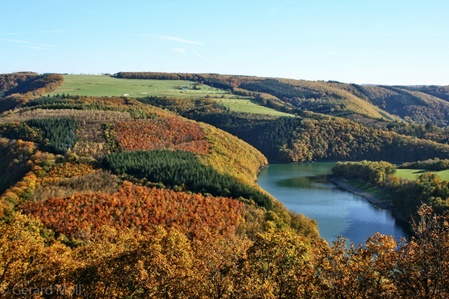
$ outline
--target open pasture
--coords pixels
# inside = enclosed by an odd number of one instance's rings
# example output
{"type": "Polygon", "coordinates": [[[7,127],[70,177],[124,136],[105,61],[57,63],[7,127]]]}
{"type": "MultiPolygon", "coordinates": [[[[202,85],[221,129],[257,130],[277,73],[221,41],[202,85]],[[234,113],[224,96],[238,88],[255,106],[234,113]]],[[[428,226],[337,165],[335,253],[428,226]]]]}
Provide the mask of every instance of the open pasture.
{"type": "MultiPolygon", "coordinates": [[[[425,170],[419,169],[397,169],[396,171],[396,175],[401,178],[407,179],[414,180],[421,174],[425,172],[425,170]]],[[[435,173],[439,176],[444,180],[449,181],[449,170],[444,170],[440,171],[433,171],[433,173],[435,173]]]]}
{"type": "Polygon", "coordinates": [[[202,84],[195,88],[195,82],[183,80],[162,80],[120,79],[104,75],[64,75],[64,84],[49,95],[64,94],[86,96],[118,96],[141,97],[153,96],[175,98],[202,98],[207,97],[217,100],[232,111],[279,116],[292,116],[292,115],[259,105],[251,101],[249,98],[236,96],[227,91],[202,84]]]}
{"type": "Polygon", "coordinates": [[[219,98],[215,100],[217,100],[222,104],[227,107],[232,111],[237,112],[250,113],[259,114],[263,114],[277,116],[286,116],[291,117],[294,115],[275,110],[271,108],[259,105],[255,103],[248,99],[234,98],[219,98]]]}
{"type": "Polygon", "coordinates": [[[194,82],[181,80],[151,80],[129,79],[119,79],[104,75],[64,75],[64,83],[49,95],[63,94],[87,96],[128,96],[132,97],[163,96],[175,98],[187,98],[204,97],[208,96],[213,97],[229,96],[230,94],[225,91],[205,85],[200,85],[198,90],[194,88],[194,82]]]}

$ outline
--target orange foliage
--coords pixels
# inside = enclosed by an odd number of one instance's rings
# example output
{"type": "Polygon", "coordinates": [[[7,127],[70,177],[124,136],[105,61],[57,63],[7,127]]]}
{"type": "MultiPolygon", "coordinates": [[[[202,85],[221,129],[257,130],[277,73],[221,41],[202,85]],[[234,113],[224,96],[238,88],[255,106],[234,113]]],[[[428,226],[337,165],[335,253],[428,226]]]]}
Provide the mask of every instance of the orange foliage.
{"type": "Polygon", "coordinates": [[[34,152],[36,148],[36,147],[35,143],[21,140],[22,139],[20,139],[15,142],[15,147],[16,147],[15,151],[18,152],[30,154],[34,152]]]}
{"type": "Polygon", "coordinates": [[[204,133],[199,125],[193,122],[185,120],[179,117],[169,117],[165,118],[158,118],[150,120],[120,122],[115,125],[115,133],[120,146],[125,150],[152,150],[159,149],[180,150],[203,154],[209,153],[209,146],[204,133]]]}
{"type": "Polygon", "coordinates": [[[89,164],[78,164],[69,162],[69,163],[58,164],[52,167],[52,168],[48,173],[46,177],[42,180],[42,184],[49,183],[60,180],[64,178],[69,178],[77,176],[81,176],[87,174],[95,172],[95,169],[89,164]]]}
{"type": "Polygon", "coordinates": [[[84,239],[95,236],[102,226],[107,225],[118,229],[135,228],[142,232],[149,231],[152,226],[161,225],[167,228],[174,227],[191,237],[197,237],[208,231],[219,234],[228,234],[234,230],[243,212],[243,203],[230,198],[214,197],[206,197],[200,194],[191,194],[169,190],[144,187],[135,185],[126,181],[117,192],[111,195],[103,193],[85,194],[78,194],[63,198],[53,198],[43,202],[35,203],[29,203],[23,207],[24,211],[41,219],[47,227],[71,237],[84,239]]]}

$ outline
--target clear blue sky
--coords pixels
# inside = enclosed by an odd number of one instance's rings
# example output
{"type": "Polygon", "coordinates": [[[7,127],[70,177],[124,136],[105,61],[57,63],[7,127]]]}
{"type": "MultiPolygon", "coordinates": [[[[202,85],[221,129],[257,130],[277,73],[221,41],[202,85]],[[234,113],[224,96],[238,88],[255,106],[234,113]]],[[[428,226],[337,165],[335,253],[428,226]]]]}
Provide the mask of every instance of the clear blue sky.
{"type": "Polygon", "coordinates": [[[39,72],[78,73],[113,73],[121,71],[206,72],[292,78],[314,80],[333,80],[356,83],[391,84],[430,84],[449,85],[449,1],[445,0],[332,0],[262,1],[174,0],[145,1],[129,0],[0,0],[0,73],[30,70],[39,72]]]}

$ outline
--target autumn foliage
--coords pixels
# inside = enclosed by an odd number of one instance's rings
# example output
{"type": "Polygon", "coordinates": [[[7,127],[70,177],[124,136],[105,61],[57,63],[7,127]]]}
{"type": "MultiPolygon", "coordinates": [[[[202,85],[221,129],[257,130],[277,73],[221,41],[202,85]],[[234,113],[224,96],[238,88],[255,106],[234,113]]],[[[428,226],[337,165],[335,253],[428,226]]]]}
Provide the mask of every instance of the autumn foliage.
{"type": "MultiPolygon", "coordinates": [[[[418,298],[449,298],[449,228],[447,216],[434,214],[431,206],[422,205],[417,214],[420,219],[412,224],[414,235],[408,242],[377,234],[359,246],[349,245],[343,238],[331,245],[319,239],[316,226],[306,217],[287,211],[284,206],[256,187],[255,181],[259,167],[268,162],[263,155],[240,139],[207,124],[190,121],[132,99],[58,96],[41,98],[24,103],[20,96],[8,104],[25,104],[25,107],[2,116],[0,130],[0,298],[26,297],[31,298],[57,298],[57,290],[64,290],[63,298],[304,298],[312,299],[418,298]],[[48,145],[60,150],[50,154],[48,145]]],[[[346,120],[321,116],[281,119],[248,117],[246,122],[234,114],[211,114],[203,119],[217,118],[216,122],[248,139],[272,157],[301,161],[365,155],[403,157],[405,148],[409,159],[446,152],[447,146],[414,139],[346,120]]],[[[161,79],[180,78],[199,81],[232,90],[255,78],[207,74],[200,76],[141,73],[138,77],[156,76],[161,79]]],[[[418,179],[423,189],[404,189],[404,194],[433,195],[430,204],[444,202],[440,187],[447,191],[447,184],[427,173],[418,179]]],[[[364,163],[373,169],[353,168],[353,172],[367,177],[374,182],[393,184],[390,163],[364,163]]],[[[0,76],[1,92],[34,92],[22,84],[38,74],[25,73],[12,76],[0,76]]],[[[252,88],[272,87],[289,99],[289,92],[301,93],[308,97],[328,96],[310,92],[315,90],[286,89],[278,82],[264,82],[252,88]]],[[[214,113],[223,111],[208,101],[203,101],[214,113]]],[[[239,92],[255,97],[260,92],[241,89],[239,92]]],[[[311,106],[321,105],[320,101],[310,101],[311,106]]],[[[123,77],[137,75],[122,73],[123,77]]],[[[305,99],[296,99],[302,105],[305,99]]],[[[178,106],[178,100],[169,105],[178,106]]]]}
{"type": "MultiPolygon", "coordinates": [[[[429,207],[423,206],[420,210],[420,220],[414,224],[415,237],[409,243],[397,242],[391,237],[376,234],[360,247],[349,245],[342,238],[332,245],[319,240],[312,242],[290,231],[269,228],[265,231],[261,231],[251,238],[236,234],[230,229],[226,235],[213,234],[209,231],[204,232],[197,238],[181,231],[182,227],[152,226],[144,233],[134,228],[103,226],[97,229],[94,238],[73,248],[67,247],[61,237],[46,244],[38,222],[17,213],[13,221],[1,223],[0,232],[0,289],[4,298],[14,298],[13,289],[28,289],[64,285],[70,290],[78,288],[77,292],[66,294],[66,298],[311,298],[316,299],[339,298],[363,299],[367,298],[392,299],[432,299],[447,298],[449,291],[447,282],[449,278],[448,254],[449,250],[448,225],[444,218],[433,215],[429,207]]],[[[33,298],[48,298],[39,290],[33,298]]],[[[75,203],[69,200],[68,206],[75,203]]]]}
{"type": "Polygon", "coordinates": [[[273,209],[273,201],[266,193],[262,192],[257,188],[248,186],[227,173],[220,173],[213,168],[202,163],[193,153],[180,151],[159,150],[157,151],[141,151],[114,153],[107,155],[104,160],[104,166],[120,176],[128,176],[153,183],[160,183],[171,188],[195,192],[199,192],[205,194],[209,193],[215,196],[232,196],[236,198],[241,197],[252,200],[260,206],[264,207],[268,210],[273,209]]]}
{"type": "Polygon", "coordinates": [[[88,239],[93,235],[97,235],[103,225],[114,227],[119,230],[127,228],[135,228],[139,231],[149,231],[152,226],[160,225],[166,228],[175,227],[182,232],[191,236],[198,236],[203,230],[210,231],[220,234],[226,234],[234,230],[243,210],[243,203],[233,199],[220,197],[206,197],[200,194],[190,194],[169,190],[144,187],[135,185],[127,181],[115,194],[96,193],[92,194],[78,194],[65,198],[54,198],[38,203],[30,203],[22,208],[25,212],[38,218],[48,227],[71,238],[88,239]]]}
{"type": "Polygon", "coordinates": [[[0,98],[0,111],[4,111],[15,108],[17,106],[27,102],[32,99],[54,90],[63,83],[64,79],[62,75],[56,74],[46,74],[40,75],[33,73],[16,73],[14,74],[0,75],[0,97],[2,94],[4,98],[0,98]],[[4,92],[1,92],[3,88],[4,92]]]}
{"type": "Polygon", "coordinates": [[[188,151],[201,154],[207,154],[209,151],[209,146],[204,133],[199,125],[193,122],[185,120],[179,117],[168,117],[164,118],[157,118],[150,120],[119,122],[116,124],[114,129],[118,142],[122,149],[127,151],[138,150],[147,150],[164,149],[188,151]]]}
{"type": "Polygon", "coordinates": [[[31,78],[38,76],[38,74],[33,72],[15,72],[17,73],[5,74],[0,74],[0,91],[4,92],[15,88],[20,84],[30,79],[31,78]]]}

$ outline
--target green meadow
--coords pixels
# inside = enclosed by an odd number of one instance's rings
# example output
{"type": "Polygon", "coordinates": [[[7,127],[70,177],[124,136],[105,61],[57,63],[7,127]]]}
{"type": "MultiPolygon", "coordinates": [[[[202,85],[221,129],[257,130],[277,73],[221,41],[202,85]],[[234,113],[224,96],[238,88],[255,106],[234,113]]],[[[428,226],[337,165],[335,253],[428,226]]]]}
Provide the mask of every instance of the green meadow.
{"type": "MultiPolygon", "coordinates": [[[[421,174],[425,172],[425,170],[415,169],[396,169],[396,175],[401,178],[407,179],[414,180],[421,174]]],[[[443,170],[441,171],[433,171],[433,173],[435,173],[443,179],[449,181],[449,170],[443,170]]]]}
{"type": "Polygon", "coordinates": [[[199,90],[194,89],[194,82],[190,81],[176,80],[150,80],[128,79],[119,79],[104,75],[64,75],[64,83],[49,95],[63,94],[87,96],[127,96],[134,97],[157,96],[163,96],[176,98],[204,97],[209,95],[211,97],[232,96],[231,94],[219,89],[210,87],[206,85],[201,85],[199,90]]]}
{"type": "Polygon", "coordinates": [[[221,89],[211,87],[203,84],[196,88],[194,82],[182,80],[159,80],[121,79],[115,78],[105,75],[64,75],[64,83],[49,95],[64,94],[86,96],[118,96],[141,97],[153,96],[175,98],[201,98],[208,97],[217,100],[232,111],[279,116],[294,116],[267,107],[261,106],[253,102],[248,97],[239,97],[221,89]]]}
{"type": "Polygon", "coordinates": [[[275,110],[264,106],[261,106],[255,103],[248,99],[232,98],[219,98],[215,100],[217,100],[222,104],[227,107],[232,111],[237,112],[251,113],[258,114],[262,114],[278,116],[285,116],[290,117],[294,116],[294,115],[275,110]]]}

